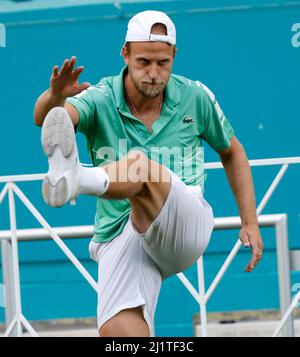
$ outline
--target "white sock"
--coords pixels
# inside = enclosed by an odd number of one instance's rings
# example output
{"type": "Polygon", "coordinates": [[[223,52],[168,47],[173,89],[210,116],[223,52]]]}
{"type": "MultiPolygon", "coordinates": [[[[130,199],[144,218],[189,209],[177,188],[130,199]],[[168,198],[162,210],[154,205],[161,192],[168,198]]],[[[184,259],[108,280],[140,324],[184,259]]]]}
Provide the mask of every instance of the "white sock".
{"type": "Polygon", "coordinates": [[[81,170],[79,180],[79,194],[84,194],[96,196],[101,196],[107,191],[109,184],[109,177],[106,171],[99,167],[81,167],[81,170]]]}

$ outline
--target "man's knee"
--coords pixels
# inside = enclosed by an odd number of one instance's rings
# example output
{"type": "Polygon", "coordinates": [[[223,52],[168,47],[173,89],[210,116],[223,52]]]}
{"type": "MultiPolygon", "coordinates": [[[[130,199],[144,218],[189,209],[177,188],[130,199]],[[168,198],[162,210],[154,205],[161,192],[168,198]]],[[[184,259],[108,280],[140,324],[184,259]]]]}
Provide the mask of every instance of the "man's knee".
{"type": "Polygon", "coordinates": [[[149,337],[150,334],[148,326],[143,316],[142,307],[136,307],[138,308],[126,309],[121,311],[101,326],[99,330],[99,336],[102,337],[149,337]]]}
{"type": "Polygon", "coordinates": [[[140,181],[147,184],[149,183],[166,182],[170,182],[170,176],[169,172],[165,167],[154,161],[148,158],[143,151],[137,150],[133,150],[128,153],[128,157],[130,165],[128,169],[129,181],[140,181]]]}

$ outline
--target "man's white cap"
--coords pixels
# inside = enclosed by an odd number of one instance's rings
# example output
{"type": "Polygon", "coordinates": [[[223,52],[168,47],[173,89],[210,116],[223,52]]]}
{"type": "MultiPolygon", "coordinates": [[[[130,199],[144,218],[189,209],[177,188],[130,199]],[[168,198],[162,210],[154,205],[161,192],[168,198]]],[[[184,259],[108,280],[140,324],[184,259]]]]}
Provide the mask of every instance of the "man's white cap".
{"type": "Polygon", "coordinates": [[[125,42],[142,42],[155,41],[166,42],[175,45],[176,43],[176,31],[174,23],[171,20],[165,13],[158,11],[149,11],[144,11],[137,14],[130,19],[128,26],[125,42]],[[152,26],[157,23],[161,23],[165,25],[167,30],[167,35],[163,35],[151,34],[152,26]]]}

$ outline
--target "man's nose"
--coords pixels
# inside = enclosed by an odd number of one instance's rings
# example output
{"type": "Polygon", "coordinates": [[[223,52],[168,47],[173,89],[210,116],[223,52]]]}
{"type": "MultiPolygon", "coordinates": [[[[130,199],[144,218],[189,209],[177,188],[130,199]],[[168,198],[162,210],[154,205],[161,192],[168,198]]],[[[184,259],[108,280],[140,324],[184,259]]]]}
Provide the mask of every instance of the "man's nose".
{"type": "Polygon", "coordinates": [[[156,64],[151,64],[151,66],[150,66],[148,74],[151,80],[156,79],[157,79],[158,75],[157,66],[156,64]]]}

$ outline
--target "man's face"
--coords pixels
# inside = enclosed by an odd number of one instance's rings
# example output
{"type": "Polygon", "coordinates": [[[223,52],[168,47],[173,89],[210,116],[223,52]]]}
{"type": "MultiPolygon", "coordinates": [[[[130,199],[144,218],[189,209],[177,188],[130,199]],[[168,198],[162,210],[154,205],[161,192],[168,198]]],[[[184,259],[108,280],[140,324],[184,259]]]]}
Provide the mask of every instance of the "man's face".
{"type": "Polygon", "coordinates": [[[129,54],[124,46],[123,49],[123,56],[128,68],[128,72],[131,79],[139,93],[148,98],[154,98],[161,94],[164,90],[171,74],[173,62],[175,55],[175,47],[163,42],[131,42],[129,54]]]}

